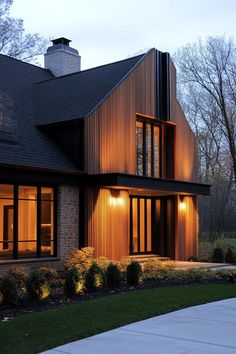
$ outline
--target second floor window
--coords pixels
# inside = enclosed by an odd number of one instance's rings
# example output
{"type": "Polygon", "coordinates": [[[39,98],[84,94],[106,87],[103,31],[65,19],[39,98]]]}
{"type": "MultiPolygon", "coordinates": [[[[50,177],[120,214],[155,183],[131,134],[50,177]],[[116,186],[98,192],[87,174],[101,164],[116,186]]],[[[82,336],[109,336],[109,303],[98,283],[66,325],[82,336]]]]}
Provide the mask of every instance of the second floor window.
{"type": "Polygon", "coordinates": [[[158,123],[152,120],[148,120],[138,117],[136,121],[136,143],[137,165],[137,174],[152,177],[160,177],[160,127],[158,123]]]}

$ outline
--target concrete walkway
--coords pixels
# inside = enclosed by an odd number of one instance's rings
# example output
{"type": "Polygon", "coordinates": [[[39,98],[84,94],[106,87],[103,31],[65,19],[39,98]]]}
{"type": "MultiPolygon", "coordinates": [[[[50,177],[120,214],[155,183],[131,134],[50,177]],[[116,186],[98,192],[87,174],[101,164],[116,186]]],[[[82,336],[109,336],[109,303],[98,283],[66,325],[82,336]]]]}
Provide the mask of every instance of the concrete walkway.
{"type": "Polygon", "coordinates": [[[70,353],[77,354],[164,354],[236,354],[236,298],[234,298],[193,307],[163,315],[135,323],[91,337],[55,348],[44,353],[51,354],[70,353]]]}

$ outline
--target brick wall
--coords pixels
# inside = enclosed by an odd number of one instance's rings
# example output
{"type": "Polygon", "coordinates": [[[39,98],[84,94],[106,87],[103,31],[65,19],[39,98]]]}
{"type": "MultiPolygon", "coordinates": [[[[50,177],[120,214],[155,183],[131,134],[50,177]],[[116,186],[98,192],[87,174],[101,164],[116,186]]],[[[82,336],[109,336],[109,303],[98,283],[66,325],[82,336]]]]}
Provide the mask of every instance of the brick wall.
{"type": "Polygon", "coordinates": [[[58,237],[58,256],[62,262],[67,258],[72,248],[78,248],[79,236],[79,188],[76,186],[67,185],[63,185],[58,187],[58,231],[57,229],[58,237]]]}

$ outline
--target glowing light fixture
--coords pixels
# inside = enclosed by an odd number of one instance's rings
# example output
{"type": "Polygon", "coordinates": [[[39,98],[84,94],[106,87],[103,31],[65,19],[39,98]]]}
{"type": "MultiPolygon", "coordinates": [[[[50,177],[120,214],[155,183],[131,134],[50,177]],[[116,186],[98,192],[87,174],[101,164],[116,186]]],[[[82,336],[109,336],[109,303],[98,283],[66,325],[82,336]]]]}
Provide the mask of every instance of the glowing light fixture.
{"type": "Polygon", "coordinates": [[[123,206],[124,204],[124,199],[120,196],[120,192],[117,190],[112,190],[111,193],[111,195],[109,199],[109,204],[112,206],[123,206]]]}
{"type": "Polygon", "coordinates": [[[183,211],[186,210],[186,202],[184,200],[185,195],[184,197],[184,195],[180,195],[180,200],[179,209],[183,211]]]}

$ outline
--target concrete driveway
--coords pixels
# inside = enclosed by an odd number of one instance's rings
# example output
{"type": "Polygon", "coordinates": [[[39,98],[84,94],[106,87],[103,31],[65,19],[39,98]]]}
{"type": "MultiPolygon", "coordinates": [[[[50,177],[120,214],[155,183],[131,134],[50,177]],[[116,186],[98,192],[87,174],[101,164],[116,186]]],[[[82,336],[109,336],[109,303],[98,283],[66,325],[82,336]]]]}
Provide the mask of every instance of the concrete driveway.
{"type": "Polygon", "coordinates": [[[236,298],[234,298],[193,307],[163,315],[146,320],[138,322],[85,339],[67,344],[45,352],[43,353],[52,354],[66,353],[75,354],[152,354],[193,354],[197,353],[206,354],[236,354],[236,298]]]}

